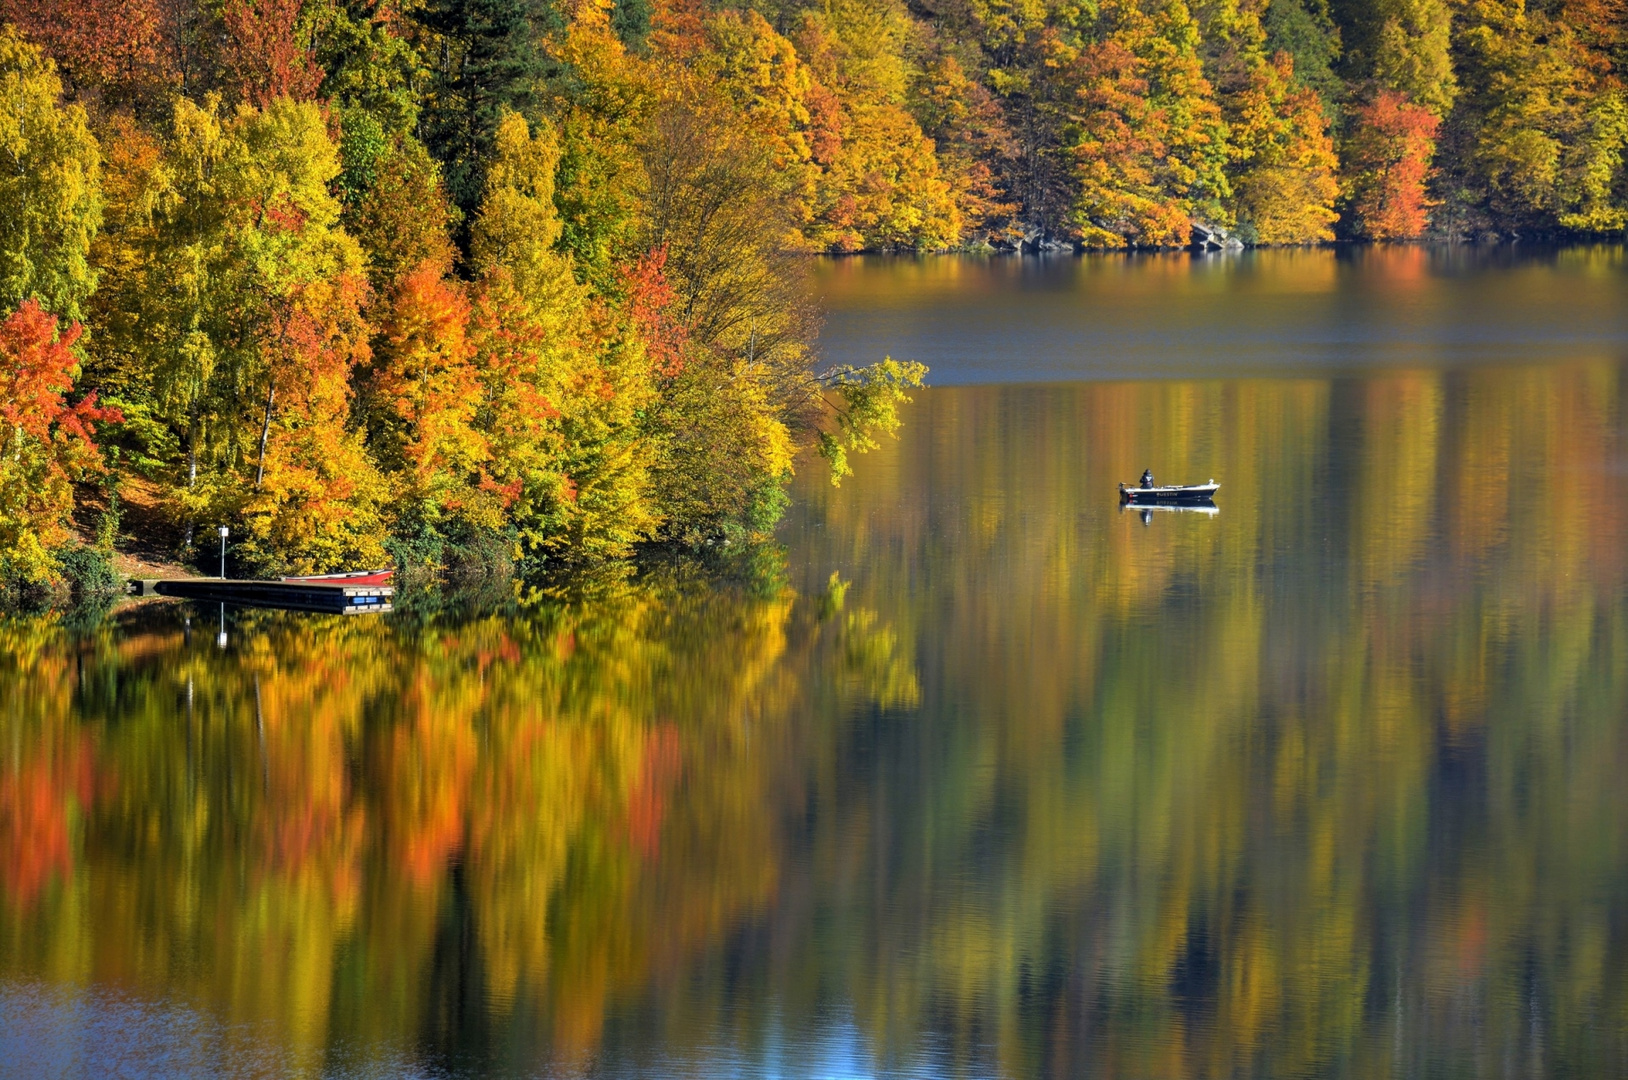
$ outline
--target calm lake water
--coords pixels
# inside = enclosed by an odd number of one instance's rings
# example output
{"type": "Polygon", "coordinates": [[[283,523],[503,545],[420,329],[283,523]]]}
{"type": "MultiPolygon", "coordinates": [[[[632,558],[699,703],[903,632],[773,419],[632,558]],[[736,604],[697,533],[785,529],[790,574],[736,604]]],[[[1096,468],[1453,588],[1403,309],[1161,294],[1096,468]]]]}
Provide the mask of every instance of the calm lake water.
{"type": "Polygon", "coordinates": [[[1318,251],[1229,259],[839,261],[818,268],[832,359],[919,358],[942,384],[917,396],[902,439],[865,458],[840,489],[806,469],[777,550],[740,554],[719,574],[671,564],[521,617],[403,613],[373,620],[227,611],[180,608],[145,609],[90,628],[0,622],[0,1074],[21,1076],[1070,1077],[1628,1076],[1628,263],[1615,248],[1528,255],[1401,249],[1348,258],[1318,251]],[[1163,480],[1221,480],[1217,512],[1121,512],[1113,488],[1147,466],[1163,480]]]}

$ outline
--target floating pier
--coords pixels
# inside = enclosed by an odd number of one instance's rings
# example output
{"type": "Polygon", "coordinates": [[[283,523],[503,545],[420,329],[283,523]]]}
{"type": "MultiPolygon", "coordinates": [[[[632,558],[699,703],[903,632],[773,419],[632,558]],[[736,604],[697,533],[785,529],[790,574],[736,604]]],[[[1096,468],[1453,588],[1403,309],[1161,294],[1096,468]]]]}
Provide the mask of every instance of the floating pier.
{"type": "Polygon", "coordinates": [[[304,581],[269,581],[210,578],[190,578],[169,580],[147,579],[132,582],[132,591],[138,595],[159,595],[200,601],[325,613],[350,614],[385,613],[393,610],[394,587],[387,585],[353,585],[304,581]]]}

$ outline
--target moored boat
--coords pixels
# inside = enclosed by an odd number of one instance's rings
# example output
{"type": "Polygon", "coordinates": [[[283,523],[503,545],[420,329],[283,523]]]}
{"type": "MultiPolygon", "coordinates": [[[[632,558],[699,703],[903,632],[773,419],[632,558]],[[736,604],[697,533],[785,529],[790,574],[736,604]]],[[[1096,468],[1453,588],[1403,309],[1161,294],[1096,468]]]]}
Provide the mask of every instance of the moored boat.
{"type": "Polygon", "coordinates": [[[332,580],[258,580],[201,578],[132,581],[133,590],[139,595],[154,595],[240,606],[350,615],[391,612],[395,588],[386,584],[359,584],[356,575],[332,580]]]}
{"type": "Polygon", "coordinates": [[[360,571],[321,575],[282,577],[281,582],[293,584],[329,584],[351,586],[381,586],[388,585],[393,577],[394,568],[387,569],[360,571]]]}
{"type": "Polygon", "coordinates": [[[1180,504],[1203,504],[1211,502],[1219,486],[1212,478],[1208,483],[1199,485],[1173,485],[1142,487],[1119,484],[1120,501],[1124,504],[1137,505],[1180,504]]]}

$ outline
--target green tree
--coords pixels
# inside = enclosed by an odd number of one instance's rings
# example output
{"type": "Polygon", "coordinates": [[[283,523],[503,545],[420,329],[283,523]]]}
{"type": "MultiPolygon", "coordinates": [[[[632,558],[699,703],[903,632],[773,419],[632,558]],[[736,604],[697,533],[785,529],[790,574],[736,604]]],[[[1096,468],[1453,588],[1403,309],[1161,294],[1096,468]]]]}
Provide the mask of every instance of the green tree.
{"type": "Polygon", "coordinates": [[[314,58],[324,71],[323,90],[346,113],[364,112],[389,135],[402,136],[416,131],[420,117],[419,89],[430,75],[424,58],[406,36],[412,26],[391,5],[379,0],[321,0],[308,17],[314,25],[314,58]]]}
{"type": "Polygon", "coordinates": [[[571,254],[575,272],[600,292],[615,292],[618,266],[637,257],[637,220],[644,178],[635,148],[659,92],[654,70],[635,53],[631,53],[614,32],[603,8],[584,4],[556,47],[559,60],[573,75],[550,86],[550,111],[557,127],[559,158],[554,196],[560,215],[559,247],[571,254]]]}
{"type": "Polygon", "coordinates": [[[621,41],[628,47],[637,51],[643,51],[652,26],[653,7],[652,0],[614,0],[610,21],[611,27],[621,41]]]}
{"type": "Polygon", "coordinates": [[[459,216],[449,201],[439,166],[418,141],[409,134],[388,138],[375,126],[381,141],[365,138],[351,142],[352,119],[366,127],[368,114],[348,114],[341,150],[346,165],[338,183],[343,197],[342,225],[360,244],[366,259],[369,278],[376,292],[384,296],[402,275],[429,261],[450,272],[456,254],[450,237],[459,216]]]}
{"type": "Polygon", "coordinates": [[[1344,86],[1335,70],[1342,53],[1340,33],[1329,12],[1327,0],[1271,0],[1264,18],[1267,50],[1272,53],[1285,52],[1292,57],[1295,83],[1312,88],[1319,96],[1327,112],[1344,98],[1344,86]]]}
{"type": "Polygon", "coordinates": [[[1450,57],[1450,28],[1452,13],[1445,0],[1381,0],[1375,5],[1377,25],[1372,46],[1372,75],[1381,86],[1407,95],[1418,104],[1432,110],[1439,118],[1451,107],[1456,91],[1456,80],[1450,57]]]}
{"type": "Polygon", "coordinates": [[[1332,12],[1345,49],[1339,69],[1348,83],[1406,94],[1413,102],[1432,111],[1438,118],[1446,114],[1456,96],[1457,82],[1451,58],[1452,8],[1443,0],[1335,0],[1332,12]]]}
{"type": "Polygon", "coordinates": [[[474,211],[485,190],[484,167],[493,154],[496,128],[506,110],[536,116],[539,84],[553,68],[542,45],[543,37],[562,28],[563,22],[553,0],[430,0],[414,11],[413,17],[435,36],[430,86],[422,104],[424,141],[444,167],[447,186],[454,204],[467,214],[474,211]]]}

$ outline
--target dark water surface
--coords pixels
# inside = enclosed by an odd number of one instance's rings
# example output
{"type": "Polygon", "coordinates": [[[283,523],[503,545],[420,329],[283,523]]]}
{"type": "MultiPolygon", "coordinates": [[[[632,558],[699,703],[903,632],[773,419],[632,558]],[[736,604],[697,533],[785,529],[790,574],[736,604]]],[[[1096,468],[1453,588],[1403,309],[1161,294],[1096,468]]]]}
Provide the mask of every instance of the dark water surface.
{"type": "MultiPolygon", "coordinates": [[[[1344,288],[1340,261],[1319,253],[1190,268],[1231,301],[1209,308],[1159,260],[1124,261],[1113,294],[1160,292],[1172,326],[1224,307],[1237,327],[1269,323],[1302,276],[1334,275],[1317,311],[1363,307],[1368,340],[1431,337],[1454,350],[1384,367],[1283,346],[1282,377],[1237,378],[1225,355],[1204,360],[1209,377],[1035,384],[1057,365],[1098,370],[1060,347],[1083,305],[1132,316],[1089,286],[1090,263],[1062,267],[1066,290],[1028,264],[846,262],[827,269],[833,342],[882,317],[916,327],[909,354],[965,384],[920,394],[903,439],[866,458],[838,490],[806,469],[779,551],[740,557],[722,581],[680,566],[522,617],[229,615],[223,648],[214,610],[151,608],[90,629],[0,622],[0,1075],[472,1075],[748,1077],[1499,1077],[1628,1075],[1628,349],[1610,337],[1628,310],[1628,275],[1615,251],[1582,252],[1434,277],[1428,253],[1405,249],[1344,288]],[[1045,329],[1003,369],[958,355],[953,335],[999,280],[1045,329]],[[1221,480],[1218,513],[1120,512],[1113,487],[1148,465],[1164,480],[1221,480]],[[1509,334],[1476,360],[1469,310],[1493,311],[1509,334]],[[1448,302],[1389,311],[1370,296],[1411,286],[1448,302]],[[1252,313],[1238,273],[1280,299],[1252,313]],[[970,279],[969,293],[916,286],[930,275],[970,279]]],[[[1302,313],[1301,340],[1347,333],[1302,313]]],[[[1136,355],[1166,356],[1151,323],[1136,355]]]]}

